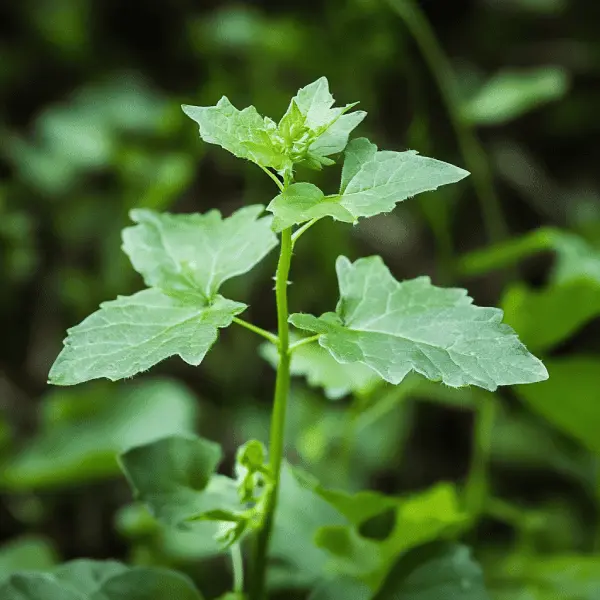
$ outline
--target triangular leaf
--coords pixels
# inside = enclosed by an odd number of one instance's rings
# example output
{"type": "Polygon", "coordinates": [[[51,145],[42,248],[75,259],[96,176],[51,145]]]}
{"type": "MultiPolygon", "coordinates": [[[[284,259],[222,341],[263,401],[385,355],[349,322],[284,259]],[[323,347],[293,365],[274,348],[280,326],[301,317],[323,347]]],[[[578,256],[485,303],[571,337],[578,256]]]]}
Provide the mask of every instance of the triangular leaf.
{"type": "Polygon", "coordinates": [[[240,158],[249,160],[263,167],[271,167],[279,171],[291,165],[290,159],[286,156],[285,147],[277,135],[277,125],[269,119],[262,117],[252,105],[240,111],[225,97],[222,97],[216,106],[204,107],[186,105],[182,106],[184,113],[198,123],[201,138],[206,142],[218,145],[240,158]]]}
{"type": "Polygon", "coordinates": [[[224,220],[216,209],[204,214],[187,214],[175,215],[143,209],[131,210],[131,217],[138,225],[123,230],[123,248],[137,271],[143,275],[146,284],[151,287],[158,287],[167,293],[195,297],[206,302],[211,300],[225,281],[250,270],[268,254],[277,244],[277,238],[270,229],[271,221],[270,217],[259,218],[265,207],[258,205],[242,208],[224,220]]]}
{"type": "Polygon", "coordinates": [[[432,285],[426,276],[401,283],[395,280],[379,256],[360,259],[353,264],[345,257],[339,258],[336,264],[341,296],[335,313],[326,313],[319,318],[305,314],[293,314],[289,321],[296,327],[321,334],[319,341],[340,363],[364,363],[389,383],[399,384],[412,369],[432,380],[440,380],[453,387],[473,384],[493,391],[500,385],[537,382],[547,378],[547,372],[542,363],[527,351],[510,327],[501,323],[502,310],[474,306],[464,290],[451,288],[439,288],[432,285]]]}
{"type": "Polygon", "coordinates": [[[129,296],[101,304],[100,310],[87,317],[82,323],[70,329],[63,349],[53,365],[49,375],[49,382],[56,385],[72,385],[93,379],[104,377],[113,381],[132,376],[147,369],[170,356],[178,355],[189,364],[198,366],[217,338],[218,328],[230,326],[234,316],[245,310],[246,305],[216,296],[211,305],[203,305],[168,296],[156,289],[148,289],[129,296]]]}
{"type": "Polygon", "coordinates": [[[168,525],[177,526],[211,511],[232,511],[240,508],[235,481],[227,477],[214,474],[222,456],[220,445],[201,438],[193,437],[172,436],[126,451],[120,458],[122,467],[128,480],[135,491],[136,498],[147,504],[153,514],[168,525]]]}
{"type": "Polygon", "coordinates": [[[359,217],[369,217],[392,210],[397,203],[422,192],[434,190],[441,186],[459,181],[468,175],[467,171],[441,161],[421,156],[415,151],[398,152],[386,151],[377,151],[377,147],[364,138],[359,138],[352,141],[346,149],[340,194],[325,196],[316,186],[309,184],[298,184],[291,186],[271,202],[267,209],[275,214],[274,227],[278,230],[316,218],[327,216],[346,222],[356,222],[359,217]]]}

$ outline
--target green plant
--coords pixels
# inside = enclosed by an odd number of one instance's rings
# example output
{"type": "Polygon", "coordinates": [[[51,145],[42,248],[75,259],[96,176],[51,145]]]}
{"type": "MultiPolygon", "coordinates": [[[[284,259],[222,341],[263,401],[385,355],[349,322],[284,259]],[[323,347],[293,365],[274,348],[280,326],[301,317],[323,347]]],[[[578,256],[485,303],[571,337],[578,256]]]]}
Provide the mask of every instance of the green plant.
{"type": "MultiPolygon", "coordinates": [[[[345,223],[391,211],[397,203],[415,195],[465,178],[467,171],[411,152],[381,151],[364,137],[348,142],[349,136],[366,115],[351,104],[336,109],[325,77],[299,90],[279,124],[260,116],[253,106],[239,111],[225,97],[212,107],[183,106],[184,112],[199,124],[200,137],[258,165],[276,184],[280,192],[266,208],[273,216],[263,216],[264,206],[247,206],[224,219],[216,209],[205,214],[173,215],[137,209],[130,212],[135,225],[123,231],[123,248],[148,287],[143,291],[102,304],[100,310],[69,331],[64,348],[50,371],[50,383],[68,386],[102,377],[114,381],[135,375],[175,354],[191,365],[198,365],[217,339],[219,329],[235,323],[266,339],[274,349],[277,370],[268,449],[254,439],[237,449],[234,478],[216,472],[223,455],[219,444],[190,434],[165,436],[125,449],[119,461],[136,495],[163,524],[191,529],[211,523],[218,542],[231,553],[234,576],[232,590],[222,598],[260,600],[265,597],[271,544],[292,517],[281,510],[280,496],[301,496],[318,523],[313,541],[329,560],[310,598],[473,598],[486,598],[482,574],[466,548],[452,541],[481,513],[487,492],[485,470],[493,412],[483,409],[472,473],[462,498],[455,486],[444,482],[413,496],[397,497],[366,490],[355,494],[328,488],[284,460],[284,427],[292,371],[311,377],[320,364],[301,352],[311,344],[359,387],[371,379],[399,385],[411,371],[454,388],[471,385],[493,391],[500,385],[537,382],[548,378],[543,364],[526,350],[511,328],[501,322],[501,310],[474,306],[464,290],[434,287],[427,276],[398,283],[378,255],[354,261],[339,256],[336,266],[340,295],[336,310],[319,316],[288,312],[288,282],[294,247],[312,225],[327,215],[345,223]],[[277,331],[276,335],[238,317],[248,306],[218,293],[226,280],[249,271],[279,244],[276,278],[277,331]],[[339,192],[328,196],[312,183],[295,181],[297,165],[318,170],[335,163],[331,157],[345,152],[339,192]],[[390,513],[395,521],[383,536],[368,535],[369,523],[390,513]],[[249,549],[248,578],[244,577],[244,553],[249,549]],[[302,366],[293,362],[304,355],[302,366]]],[[[132,568],[111,562],[74,561],[47,574],[13,575],[0,591],[7,600],[106,599],[202,598],[200,592],[184,576],[164,569],[132,568]]]]}

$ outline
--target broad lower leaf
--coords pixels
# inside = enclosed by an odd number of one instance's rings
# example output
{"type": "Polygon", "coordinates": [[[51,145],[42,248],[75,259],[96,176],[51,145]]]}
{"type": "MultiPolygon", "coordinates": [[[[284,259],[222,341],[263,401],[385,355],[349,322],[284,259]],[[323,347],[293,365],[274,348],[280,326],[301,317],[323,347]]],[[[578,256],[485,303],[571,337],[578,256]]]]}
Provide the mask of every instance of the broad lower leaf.
{"type": "Polygon", "coordinates": [[[292,163],[286,154],[284,145],[277,134],[277,126],[272,120],[261,116],[253,105],[240,111],[225,97],[222,97],[216,106],[204,107],[186,105],[182,106],[184,113],[198,123],[200,136],[205,142],[218,145],[227,150],[237,157],[249,160],[263,167],[271,167],[279,171],[289,167],[292,163]]]}
{"type": "Polygon", "coordinates": [[[555,67],[544,67],[531,70],[507,70],[501,71],[488,80],[469,101],[465,103],[463,111],[466,118],[474,124],[483,125],[496,125],[508,122],[528,112],[553,100],[559,99],[567,92],[569,85],[567,74],[563,69],[555,67]]]}
{"type": "Polygon", "coordinates": [[[152,513],[160,520],[171,526],[179,526],[212,511],[233,511],[240,508],[235,482],[230,478],[214,474],[222,456],[220,446],[203,438],[172,436],[126,451],[120,458],[121,464],[127,478],[135,492],[136,498],[148,505],[152,513]]]}
{"type": "Polygon", "coordinates": [[[123,507],[116,513],[115,528],[133,550],[141,550],[147,556],[153,557],[158,561],[168,560],[168,564],[179,565],[197,564],[199,560],[204,560],[221,554],[226,551],[216,539],[220,531],[218,522],[203,521],[195,523],[189,530],[167,525],[153,516],[146,505],[142,503],[134,503],[123,507]]]}
{"type": "Polygon", "coordinates": [[[316,532],[315,541],[318,547],[330,553],[329,570],[339,575],[349,576],[360,579],[375,591],[379,589],[391,567],[400,555],[410,549],[442,537],[451,532],[455,532],[466,523],[466,515],[460,510],[458,495],[454,487],[448,484],[441,484],[424,492],[404,497],[387,496],[377,492],[365,491],[354,494],[323,488],[311,477],[296,469],[294,473],[300,484],[310,490],[333,507],[345,518],[347,524],[325,525],[316,532]],[[390,533],[383,539],[370,538],[363,535],[360,528],[367,521],[390,510],[394,512],[394,523],[390,533]]]}
{"type": "Polygon", "coordinates": [[[11,575],[17,572],[22,573],[25,571],[45,571],[50,569],[57,563],[57,553],[49,541],[44,538],[38,537],[28,536],[11,540],[0,547],[0,585],[11,575]]]}
{"type": "Polygon", "coordinates": [[[60,566],[49,574],[20,574],[12,576],[0,589],[0,597],[4,600],[156,600],[164,598],[176,598],[180,600],[202,600],[202,596],[194,586],[189,578],[177,572],[160,568],[131,567],[112,561],[77,560],[60,566]]]}
{"type": "Polygon", "coordinates": [[[289,321],[296,327],[320,334],[319,342],[340,363],[366,365],[390,383],[399,384],[412,369],[434,381],[441,381],[452,387],[476,385],[492,391],[500,385],[537,382],[547,378],[547,372],[542,363],[527,351],[510,327],[501,323],[502,310],[474,306],[464,290],[434,287],[426,276],[401,283],[395,280],[380,258],[376,256],[351,262],[345,257],[339,257],[336,265],[341,296],[335,313],[327,313],[318,318],[308,314],[293,314],[289,321]]]}
{"type": "Polygon", "coordinates": [[[270,553],[271,565],[269,571],[269,582],[271,587],[287,589],[298,587],[311,587],[323,575],[323,565],[328,559],[328,553],[314,545],[314,538],[319,528],[325,525],[344,524],[344,519],[336,509],[312,491],[309,487],[302,485],[290,466],[284,462],[281,477],[280,494],[274,523],[270,553]]]}
{"type": "Polygon", "coordinates": [[[130,447],[150,442],[165,436],[192,432],[197,419],[198,400],[182,385],[170,380],[150,380],[114,388],[111,384],[97,383],[85,388],[58,389],[44,398],[41,406],[43,419],[39,433],[3,465],[0,481],[2,486],[15,491],[37,490],[68,485],[76,485],[118,475],[117,455],[130,447]]]}
{"type": "Polygon", "coordinates": [[[82,323],[70,329],[63,349],[53,365],[49,375],[49,382],[56,385],[71,385],[102,377],[115,381],[135,375],[171,356],[178,355],[190,365],[198,365],[217,338],[218,328],[230,326],[234,316],[245,310],[246,305],[217,296],[210,305],[201,305],[166,295],[157,289],[147,289],[134,295],[103,303],[100,310],[87,317],[82,323]]]}
{"type": "Polygon", "coordinates": [[[515,388],[516,393],[526,404],[561,430],[577,439],[593,452],[600,453],[600,437],[598,433],[598,424],[600,420],[600,375],[598,357],[575,356],[567,358],[546,360],[551,380],[535,385],[515,388]]]}
{"type": "Polygon", "coordinates": [[[367,585],[348,576],[342,577],[331,578],[319,584],[312,592],[307,600],[371,600],[373,597],[373,592],[367,585]]]}
{"type": "Polygon", "coordinates": [[[379,593],[375,596],[374,600],[491,600],[486,588],[481,567],[472,559],[470,550],[465,546],[446,544],[432,544],[412,551],[397,562],[392,569],[379,593]]]}
{"type": "Polygon", "coordinates": [[[422,192],[434,190],[441,186],[459,181],[468,175],[467,171],[437,160],[421,156],[415,151],[398,152],[378,151],[376,146],[363,137],[353,141],[347,146],[340,193],[326,197],[315,185],[305,183],[293,185],[273,200],[266,209],[275,214],[274,227],[278,230],[316,218],[330,216],[339,221],[354,223],[361,217],[369,217],[392,210],[397,203],[422,192]]]}
{"type": "Polygon", "coordinates": [[[257,205],[242,208],[224,220],[218,210],[212,210],[204,214],[186,214],[176,215],[141,209],[131,210],[131,217],[138,225],[123,230],[123,248],[137,271],[142,274],[147,285],[178,296],[195,298],[197,302],[204,303],[211,301],[221,286],[226,280],[249,271],[277,245],[277,239],[271,230],[271,217],[260,217],[265,207],[257,205]]]}
{"type": "MultiPolygon", "coordinates": [[[[323,388],[327,397],[334,400],[352,393],[364,393],[373,388],[381,379],[373,370],[364,365],[347,365],[339,363],[328,351],[316,343],[301,346],[293,352],[290,367],[292,375],[304,376],[310,386],[323,388]]],[[[279,360],[278,352],[273,344],[265,343],[260,348],[261,355],[276,369],[279,360]]]]}

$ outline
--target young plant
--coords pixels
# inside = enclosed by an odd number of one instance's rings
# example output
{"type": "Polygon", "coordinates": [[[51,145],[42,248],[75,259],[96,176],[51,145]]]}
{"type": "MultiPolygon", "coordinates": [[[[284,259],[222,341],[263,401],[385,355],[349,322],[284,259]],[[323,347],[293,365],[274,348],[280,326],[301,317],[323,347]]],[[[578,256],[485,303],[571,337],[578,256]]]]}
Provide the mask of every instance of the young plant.
{"type": "MultiPolygon", "coordinates": [[[[204,214],[170,215],[141,209],[130,212],[135,225],[123,231],[123,249],[148,286],[143,291],[102,304],[99,310],[69,331],[64,348],[50,371],[50,384],[72,385],[97,378],[124,379],[144,371],[173,354],[194,366],[199,365],[222,329],[236,323],[269,341],[278,355],[269,448],[252,439],[238,450],[234,478],[216,473],[223,454],[218,444],[198,437],[170,436],[126,451],[119,460],[138,498],[168,525],[193,527],[195,521],[212,522],[223,548],[231,548],[235,580],[228,598],[265,598],[269,552],[274,529],[285,524],[276,520],[283,476],[315,502],[333,507],[339,518],[319,529],[315,542],[332,558],[312,598],[405,598],[408,589],[421,597],[485,598],[482,575],[464,547],[449,543],[429,544],[458,533],[468,519],[453,485],[443,484],[409,498],[390,497],[374,492],[348,493],[328,489],[284,462],[284,427],[294,353],[308,344],[316,345],[347,372],[349,380],[358,373],[397,385],[412,371],[452,387],[475,385],[494,392],[498,386],[541,381],[548,376],[543,364],[523,346],[498,309],[477,307],[464,290],[435,287],[427,276],[399,283],[378,255],[352,261],[341,255],[336,264],[340,296],[334,311],[318,316],[288,312],[288,283],[294,247],[313,224],[326,216],[347,223],[391,211],[399,201],[467,177],[466,170],[412,152],[383,151],[364,137],[348,142],[351,133],[366,115],[352,104],[336,108],[324,77],[298,91],[279,123],[260,115],[253,106],[238,111],[225,96],[212,107],[183,106],[184,112],[198,123],[201,138],[259,166],[274,181],[279,193],[266,207],[246,206],[225,219],[216,209],[204,214]],[[280,252],[275,278],[277,334],[269,332],[238,317],[248,306],[219,294],[222,283],[251,269],[277,246],[280,252]],[[297,164],[318,170],[335,163],[332,157],[344,152],[340,190],[328,195],[311,183],[295,181],[297,164]],[[364,537],[361,528],[367,520],[392,509],[398,521],[384,541],[364,537]],[[247,586],[244,579],[242,548],[251,554],[247,586]],[[394,565],[408,556],[411,564],[394,565]],[[291,339],[290,324],[298,330],[291,339]]],[[[4,598],[34,600],[62,598],[143,599],[166,597],[195,599],[202,597],[183,576],[167,571],[131,569],[115,563],[72,563],[51,575],[10,580],[4,598]]],[[[310,378],[309,362],[300,370],[310,378]]]]}

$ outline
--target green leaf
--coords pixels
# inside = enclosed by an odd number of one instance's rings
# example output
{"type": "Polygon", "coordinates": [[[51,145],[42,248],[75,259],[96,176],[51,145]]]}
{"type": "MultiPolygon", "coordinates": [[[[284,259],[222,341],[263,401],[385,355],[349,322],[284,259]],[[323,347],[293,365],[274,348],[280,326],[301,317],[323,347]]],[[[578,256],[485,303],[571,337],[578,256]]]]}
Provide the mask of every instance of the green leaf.
{"type": "Polygon", "coordinates": [[[137,271],[143,275],[145,283],[150,287],[158,287],[168,294],[192,298],[203,304],[212,300],[222,284],[229,279],[249,271],[277,245],[277,238],[270,229],[271,217],[259,218],[265,207],[257,205],[242,208],[224,220],[218,210],[212,210],[204,214],[186,214],[180,215],[162,214],[149,210],[139,209],[131,211],[131,219],[138,224],[123,231],[123,248],[137,271]]]}
{"type": "Polygon", "coordinates": [[[464,113],[466,118],[473,123],[479,125],[496,125],[508,122],[540,106],[564,96],[568,90],[569,84],[567,73],[561,68],[550,66],[527,70],[507,70],[501,71],[490,78],[470,100],[464,105],[464,113]]]}
{"type": "Polygon", "coordinates": [[[344,519],[336,509],[316,494],[307,486],[302,484],[297,476],[297,471],[284,462],[282,468],[279,498],[276,512],[269,558],[272,563],[269,570],[269,587],[288,589],[295,587],[311,587],[323,575],[323,565],[329,557],[325,551],[315,546],[314,538],[319,528],[325,525],[344,524],[344,519]]]}
{"type": "Polygon", "coordinates": [[[394,279],[380,257],[374,256],[351,263],[346,257],[339,257],[336,265],[341,296],[335,313],[326,313],[319,318],[306,314],[293,314],[289,320],[294,326],[320,334],[319,343],[341,363],[366,365],[392,384],[399,384],[412,369],[432,380],[441,380],[452,388],[472,384],[493,391],[500,385],[535,382],[548,378],[544,365],[526,350],[510,327],[501,323],[502,310],[474,306],[464,290],[451,288],[439,288],[432,285],[426,276],[400,283],[394,279]]]}
{"type": "Polygon", "coordinates": [[[330,200],[319,188],[312,184],[303,182],[290,185],[287,189],[273,199],[266,209],[274,213],[273,228],[277,233],[295,224],[300,223],[316,218],[330,216],[339,221],[351,223],[355,221],[355,217],[336,200],[330,200]]]}
{"type": "Polygon", "coordinates": [[[574,356],[569,358],[555,359],[548,359],[547,364],[550,375],[550,381],[531,386],[515,388],[516,393],[526,404],[561,430],[575,438],[593,452],[600,453],[600,439],[597,425],[600,420],[600,374],[597,357],[574,356]]]}
{"type": "Polygon", "coordinates": [[[200,136],[205,142],[218,145],[230,152],[237,157],[247,159],[262,167],[271,167],[280,171],[292,165],[285,152],[285,146],[279,138],[276,124],[268,118],[261,117],[253,105],[240,111],[224,96],[215,106],[205,107],[182,105],[183,112],[199,125],[200,136]]]}
{"type": "MultiPolygon", "coordinates": [[[[374,387],[381,379],[373,370],[366,366],[360,364],[348,365],[342,364],[335,360],[329,352],[315,342],[298,347],[292,354],[290,369],[292,375],[304,376],[310,386],[324,388],[326,396],[333,400],[341,398],[351,393],[365,393],[374,387]]],[[[266,343],[260,346],[260,355],[276,369],[279,361],[279,356],[274,344],[266,343]]]]}
{"type": "Polygon", "coordinates": [[[374,600],[490,600],[485,587],[482,570],[473,560],[469,549],[465,546],[445,544],[436,544],[417,549],[402,557],[394,566],[379,593],[375,596],[374,600]]]}
{"type": "Polygon", "coordinates": [[[145,445],[130,449],[120,456],[122,468],[135,493],[136,498],[147,504],[154,516],[169,525],[179,526],[193,519],[201,518],[204,514],[216,511],[228,511],[233,512],[241,508],[238,498],[237,487],[234,481],[227,477],[214,474],[222,456],[220,446],[205,439],[194,437],[170,436],[145,445]]]}
{"type": "Polygon", "coordinates": [[[120,296],[117,300],[102,303],[100,310],[87,317],[82,323],[70,329],[63,349],[53,365],[49,375],[49,382],[55,385],[71,385],[102,377],[115,381],[140,373],[170,356],[177,355],[190,365],[198,366],[218,337],[218,328],[230,326],[234,316],[245,310],[246,305],[216,296],[211,305],[201,305],[166,295],[156,289],[148,289],[127,297],[120,296]]]}
{"type": "Polygon", "coordinates": [[[150,380],[120,387],[116,390],[108,384],[94,384],[91,388],[59,389],[44,398],[41,406],[43,419],[40,432],[3,466],[0,483],[12,490],[32,490],[67,485],[76,485],[119,474],[117,455],[127,448],[149,442],[165,436],[193,431],[197,418],[197,399],[182,385],[169,380],[150,380]]]}
{"type": "Polygon", "coordinates": [[[292,100],[289,108],[280,125],[280,130],[283,122],[288,129],[288,123],[292,118],[296,124],[300,122],[299,114],[303,119],[304,130],[298,129],[300,134],[294,141],[302,141],[302,134],[307,130],[308,136],[308,154],[319,162],[323,158],[343,151],[347,144],[350,133],[359,125],[366,116],[366,112],[362,111],[346,114],[356,103],[337,108],[332,108],[335,101],[329,90],[329,84],[326,77],[322,77],[301,89],[292,100]]]}
{"type": "Polygon", "coordinates": [[[48,570],[54,566],[57,561],[57,556],[56,552],[50,543],[44,538],[28,536],[12,540],[0,547],[0,584],[4,582],[9,576],[16,572],[33,571],[43,571],[48,570]]]}
{"type": "Polygon", "coordinates": [[[12,576],[4,585],[0,586],[0,596],[4,600],[89,600],[89,595],[88,597],[62,584],[50,575],[44,574],[18,574],[12,576]]]}
{"type": "Polygon", "coordinates": [[[296,469],[292,472],[300,484],[331,505],[346,520],[346,524],[328,524],[318,529],[315,538],[317,546],[329,552],[332,557],[328,567],[336,574],[352,576],[365,582],[372,590],[377,591],[398,556],[410,549],[439,538],[462,527],[466,521],[466,516],[459,507],[458,494],[452,485],[440,484],[427,491],[405,497],[393,497],[370,491],[364,491],[352,494],[337,490],[329,490],[321,486],[311,477],[296,469]],[[384,539],[369,538],[364,536],[360,527],[369,520],[390,510],[393,511],[395,521],[391,531],[384,539]]]}
{"type": "Polygon", "coordinates": [[[318,585],[309,596],[308,600],[371,600],[373,596],[372,590],[366,585],[347,576],[343,577],[331,578],[318,585]]]}
{"type": "Polygon", "coordinates": [[[274,199],[266,209],[275,214],[274,228],[278,230],[316,218],[330,216],[337,220],[355,223],[359,217],[369,217],[392,210],[397,203],[422,192],[434,190],[440,186],[456,182],[467,176],[468,172],[449,164],[433,159],[419,156],[416,151],[399,152],[377,151],[377,147],[363,137],[352,141],[346,149],[340,194],[326,196],[313,184],[295,184],[274,199]]]}
{"type": "Polygon", "coordinates": [[[501,303],[505,314],[505,321],[518,332],[520,338],[532,351],[539,352],[547,351],[574,334],[589,321],[600,315],[600,279],[576,278],[551,285],[540,291],[519,283],[511,285],[506,291],[501,303]]]}
{"type": "Polygon", "coordinates": [[[189,578],[179,573],[161,568],[129,567],[113,561],[78,560],[60,566],[51,574],[20,574],[12,576],[5,585],[0,587],[0,597],[4,600],[156,600],[160,598],[176,598],[180,600],[202,600],[202,596],[195,588],[189,578]]]}

